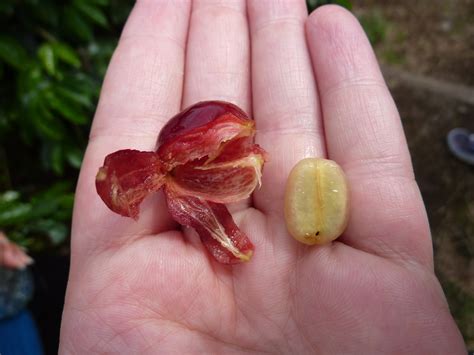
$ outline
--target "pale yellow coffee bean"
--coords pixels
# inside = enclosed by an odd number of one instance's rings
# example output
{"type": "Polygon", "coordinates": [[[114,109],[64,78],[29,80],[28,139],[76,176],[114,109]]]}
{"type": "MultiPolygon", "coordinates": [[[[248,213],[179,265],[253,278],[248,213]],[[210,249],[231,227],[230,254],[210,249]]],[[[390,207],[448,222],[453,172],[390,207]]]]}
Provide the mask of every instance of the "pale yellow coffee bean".
{"type": "Polygon", "coordinates": [[[341,235],[347,225],[349,207],[348,200],[348,188],[344,173],[340,166],[334,161],[320,158],[309,158],[299,161],[290,172],[287,182],[285,194],[285,204],[284,209],[287,228],[290,234],[297,240],[306,244],[323,244],[334,240],[341,235]]]}

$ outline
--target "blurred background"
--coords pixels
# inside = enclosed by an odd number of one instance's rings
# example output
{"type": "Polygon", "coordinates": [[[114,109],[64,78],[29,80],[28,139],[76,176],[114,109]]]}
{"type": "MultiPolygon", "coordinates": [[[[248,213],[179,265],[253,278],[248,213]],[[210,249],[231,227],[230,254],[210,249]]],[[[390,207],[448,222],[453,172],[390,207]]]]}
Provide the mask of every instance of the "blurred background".
{"type": "MultiPolygon", "coordinates": [[[[60,321],[69,264],[69,238],[74,189],[104,73],[132,4],[130,0],[1,0],[0,7],[0,249],[10,251],[0,266],[0,333],[25,316],[36,323],[45,354],[57,353],[60,321]],[[36,262],[23,270],[16,270],[31,263],[18,246],[23,248],[36,262]]],[[[400,111],[411,152],[416,175],[427,207],[432,229],[435,254],[436,272],[441,281],[453,314],[470,349],[474,347],[474,167],[455,158],[448,148],[445,137],[452,128],[463,127],[474,132],[474,0],[345,0],[333,1],[307,0],[309,11],[326,3],[337,3],[351,10],[358,17],[375,49],[386,79],[400,111]]]]}

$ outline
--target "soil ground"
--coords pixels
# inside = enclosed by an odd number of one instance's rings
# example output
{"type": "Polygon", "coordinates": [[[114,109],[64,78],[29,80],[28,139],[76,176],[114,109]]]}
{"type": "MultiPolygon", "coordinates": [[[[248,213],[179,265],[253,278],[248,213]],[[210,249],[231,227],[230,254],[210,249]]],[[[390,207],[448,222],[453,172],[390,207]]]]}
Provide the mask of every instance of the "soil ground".
{"type": "Polygon", "coordinates": [[[436,270],[447,296],[451,310],[464,336],[468,348],[474,349],[474,168],[459,161],[451,155],[446,144],[446,134],[454,127],[464,127],[474,132],[474,1],[468,0],[385,0],[353,0],[353,11],[358,15],[375,47],[380,63],[388,69],[386,78],[400,112],[411,153],[416,176],[427,208],[432,230],[436,270]]]}

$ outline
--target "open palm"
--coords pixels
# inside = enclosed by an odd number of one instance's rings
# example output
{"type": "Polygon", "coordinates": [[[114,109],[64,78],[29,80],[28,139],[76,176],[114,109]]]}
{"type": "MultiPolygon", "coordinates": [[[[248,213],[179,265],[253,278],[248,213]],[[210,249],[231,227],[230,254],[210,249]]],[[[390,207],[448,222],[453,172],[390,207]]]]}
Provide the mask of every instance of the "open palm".
{"type": "Polygon", "coordinates": [[[463,353],[463,341],[450,315],[444,296],[433,271],[431,243],[424,207],[413,174],[410,159],[398,114],[361,27],[349,12],[334,6],[321,7],[308,18],[304,1],[177,1],[141,1],[137,3],[125,28],[105,80],[77,190],[72,235],[72,262],[62,327],[60,352],[65,353],[238,353],[242,352],[293,353],[440,353],[463,353]],[[257,121],[257,141],[269,154],[270,160],[265,167],[262,186],[250,200],[230,206],[235,220],[256,246],[251,262],[228,267],[215,262],[203,248],[196,233],[175,224],[169,216],[161,192],[143,202],[139,222],[111,213],[95,193],[94,177],[106,154],[125,148],[152,150],[161,127],[180,109],[202,100],[227,100],[239,105],[257,121]],[[337,242],[321,247],[306,247],[290,238],[283,220],[283,190],[288,172],[298,160],[309,156],[330,157],[345,169],[351,190],[351,216],[347,230],[337,242]]]}

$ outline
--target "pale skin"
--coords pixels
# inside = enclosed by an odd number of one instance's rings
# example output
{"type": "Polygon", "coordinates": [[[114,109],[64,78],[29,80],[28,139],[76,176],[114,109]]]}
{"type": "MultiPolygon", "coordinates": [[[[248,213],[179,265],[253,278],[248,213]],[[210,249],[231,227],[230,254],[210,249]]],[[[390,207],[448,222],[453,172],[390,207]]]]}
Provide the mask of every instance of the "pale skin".
{"type": "Polygon", "coordinates": [[[434,273],[431,238],[425,210],[413,172],[400,119],[371,48],[357,20],[350,13],[336,6],[321,7],[308,17],[304,1],[162,1],[138,0],[126,25],[105,79],[77,189],[72,232],[72,261],[61,332],[60,354],[126,353],[130,354],[183,353],[404,354],[464,354],[465,350],[462,337],[450,313],[444,294],[434,273]],[[108,210],[95,192],[94,177],[106,154],[125,148],[153,150],[160,129],[170,117],[192,103],[211,99],[231,101],[241,107],[257,122],[257,142],[268,151],[270,159],[264,169],[262,189],[255,191],[251,199],[231,206],[235,220],[255,244],[255,254],[249,263],[224,267],[211,259],[192,230],[181,228],[170,219],[161,192],[143,202],[139,221],[121,217],[108,210]],[[309,156],[324,157],[337,161],[346,173],[350,189],[351,207],[349,225],[341,238],[327,246],[308,247],[292,239],[286,231],[283,214],[283,199],[286,176],[297,161],[309,156]]]}

